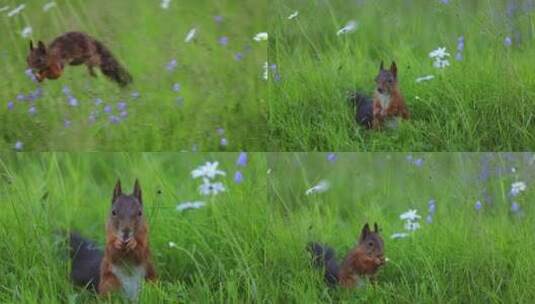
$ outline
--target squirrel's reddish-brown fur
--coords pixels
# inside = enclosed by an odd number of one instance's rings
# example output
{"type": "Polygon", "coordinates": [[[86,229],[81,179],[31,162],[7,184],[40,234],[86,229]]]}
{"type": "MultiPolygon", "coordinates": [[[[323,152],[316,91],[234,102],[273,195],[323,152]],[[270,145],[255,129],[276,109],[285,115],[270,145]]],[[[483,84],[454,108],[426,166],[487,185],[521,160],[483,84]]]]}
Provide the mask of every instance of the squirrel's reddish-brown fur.
{"type": "Polygon", "coordinates": [[[120,64],[113,55],[102,43],[86,34],[81,32],[68,32],[54,39],[47,48],[42,41],[39,40],[36,48],[30,40],[30,52],[27,58],[28,66],[33,69],[37,80],[40,82],[46,79],[57,79],[62,76],[65,65],[78,65],[85,64],[91,76],[95,76],[94,67],[99,67],[104,75],[116,82],[121,86],[125,86],[132,82],[132,77],[120,64]]]}
{"type": "Polygon", "coordinates": [[[126,195],[122,194],[120,182],[115,187],[111,214],[107,223],[107,235],[104,256],[101,263],[100,272],[100,280],[98,290],[99,294],[103,295],[123,287],[120,279],[114,271],[114,267],[126,267],[137,268],[141,267],[144,271],[144,279],[150,281],[155,281],[157,277],[155,269],[151,259],[148,237],[148,226],[144,218],[142,208],[141,189],[137,180],[136,181],[133,195],[126,195]]]}
{"type": "Polygon", "coordinates": [[[372,128],[381,128],[385,120],[389,118],[398,117],[405,119],[409,119],[410,115],[400,91],[397,75],[397,66],[395,62],[393,62],[389,70],[384,70],[384,65],[381,61],[380,71],[376,79],[377,87],[373,96],[373,117],[372,128]]]}

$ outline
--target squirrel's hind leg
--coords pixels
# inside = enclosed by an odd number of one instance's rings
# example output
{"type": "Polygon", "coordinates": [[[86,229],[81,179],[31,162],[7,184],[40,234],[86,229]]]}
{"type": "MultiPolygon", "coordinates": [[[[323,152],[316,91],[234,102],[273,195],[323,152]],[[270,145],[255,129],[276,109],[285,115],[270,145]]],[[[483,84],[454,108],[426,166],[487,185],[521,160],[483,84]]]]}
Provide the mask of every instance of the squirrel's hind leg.
{"type": "Polygon", "coordinates": [[[95,73],[94,66],[90,64],[87,64],[88,71],[90,75],[90,76],[95,77],[97,77],[97,74],[95,73]]]}
{"type": "Polygon", "coordinates": [[[98,287],[98,291],[99,295],[104,296],[111,292],[120,288],[121,284],[117,277],[112,273],[111,272],[107,272],[102,274],[100,282],[98,287]]]}

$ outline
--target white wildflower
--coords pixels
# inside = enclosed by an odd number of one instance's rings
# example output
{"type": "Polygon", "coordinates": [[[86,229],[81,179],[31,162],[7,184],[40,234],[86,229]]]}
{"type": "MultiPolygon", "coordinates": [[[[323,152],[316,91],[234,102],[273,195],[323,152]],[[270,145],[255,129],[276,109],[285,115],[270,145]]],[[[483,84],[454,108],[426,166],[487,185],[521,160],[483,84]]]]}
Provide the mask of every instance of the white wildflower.
{"type": "Polygon", "coordinates": [[[21,35],[24,38],[26,38],[32,35],[32,28],[33,27],[27,26],[22,30],[21,35]]]}
{"type": "Polygon", "coordinates": [[[418,222],[414,222],[409,220],[407,220],[404,226],[404,228],[408,231],[415,231],[420,228],[420,224],[418,222]]]}
{"type": "Polygon", "coordinates": [[[358,25],[357,21],[353,20],[351,20],[343,27],[339,30],[337,31],[336,35],[338,36],[356,31],[358,27],[358,25]]]}
{"type": "Polygon", "coordinates": [[[22,4],[18,6],[14,9],[9,12],[8,12],[7,16],[10,17],[12,17],[20,13],[26,6],[25,4],[22,4]]]}
{"type": "Polygon", "coordinates": [[[209,179],[205,178],[203,178],[203,182],[204,183],[199,186],[199,192],[203,195],[208,196],[213,195],[211,196],[216,195],[222,192],[225,192],[226,190],[224,186],[221,182],[216,182],[212,183],[209,179]]]}
{"type": "Polygon", "coordinates": [[[288,20],[291,20],[295,18],[300,14],[298,13],[300,12],[296,11],[295,12],[288,16],[288,20]]]}
{"type": "Polygon", "coordinates": [[[391,235],[391,239],[399,239],[408,237],[409,235],[408,233],[400,232],[396,233],[395,233],[391,235]]]}
{"type": "Polygon", "coordinates": [[[162,9],[168,9],[170,5],[171,0],[162,0],[161,3],[161,5],[160,5],[162,9]]]}
{"type": "Polygon", "coordinates": [[[177,244],[171,241],[169,243],[168,241],[168,246],[171,248],[176,248],[177,246],[177,244]]]}
{"type": "Polygon", "coordinates": [[[429,53],[429,57],[433,59],[437,58],[442,59],[445,57],[449,57],[450,55],[446,50],[446,48],[444,47],[440,47],[436,49],[429,53]]]}
{"type": "Polygon", "coordinates": [[[258,42],[268,40],[268,33],[266,32],[260,32],[256,34],[253,38],[254,40],[258,42]]]}
{"type": "Polygon", "coordinates": [[[201,177],[205,178],[212,179],[218,175],[226,176],[225,172],[218,169],[219,162],[215,161],[216,162],[207,162],[203,165],[195,169],[191,172],[192,178],[197,178],[201,177]]]}
{"type": "Polygon", "coordinates": [[[330,183],[326,180],[321,180],[318,184],[305,191],[305,194],[308,195],[316,193],[320,193],[325,192],[330,189],[330,183]]]}
{"type": "Polygon", "coordinates": [[[9,6],[5,6],[0,8],[0,12],[3,12],[8,10],[9,8],[9,6]]]}
{"type": "Polygon", "coordinates": [[[197,32],[197,29],[196,28],[192,28],[188,33],[184,41],[187,43],[191,42],[196,36],[197,32]]]}
{"type": "Polygon", "coordinates": [[[400,215],[400,219],[402,220],[415,221],[420,219],[422,217],[417,214],[417,210],[415,209],[411,209],[406,212],[400,215]]]}
{"type": "Polygon", "coordinates": [[[176,211],[182,212],[183,211],[190,209],[198,209],[203,207],[207,204],[205,202],[199,201],[194,201],[192,202],[187,202],[181,203],[176,206],[176,211]]]}
{"type": "Polygon", "coordinates": [[[419,83],[425,81],[429,81],[435,78],[435,76],[433,75],[428,75],[426,76],[420,77],[416,79],[416,82],[419,83]]]}
{"type": "Polygon", "coordinates": [[[56,3],[53,1],[46,3],[43,7],[43,11],[46,12],[56,6],[56,3]]]}
{"type": "Polygon", "coordinates": [[[516,182],[511,185],[511,190],[510,192],[512,196],[516,196],[522,192],[526,190],[527,187],[525,183],[520,181],[521,182],[516,182]]]}
{"type": "Polygon", "coordinates": [[[441,60],[442,59],[438,59],[433,62],[433,66],[436,68],[443,69],[448,66],[450,65],[450,63],[447,59],[441,60]]]}

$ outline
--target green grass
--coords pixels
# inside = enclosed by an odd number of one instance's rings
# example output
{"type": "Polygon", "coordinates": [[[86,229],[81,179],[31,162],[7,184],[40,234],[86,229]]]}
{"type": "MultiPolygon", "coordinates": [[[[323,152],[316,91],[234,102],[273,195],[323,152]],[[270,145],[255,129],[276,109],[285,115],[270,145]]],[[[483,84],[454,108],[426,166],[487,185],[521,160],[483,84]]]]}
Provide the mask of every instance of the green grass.
{"type": "MultiPolygon", "coordinates": [[[[533,212],[533,154],[421,154],[413,156],[425,159],[421,167],[410,164],[404,154],[338,154],[335,163],[327,162],[325,154],[251,153],[246,167],[240,168],[246,178],[241,185],[232,181],[237,153],[192,154],[188,153],[14,154],[0,154],[0,192],[2,208],[0,215],[0,253],[0,303],[66,303],[109,302],[70,284],[65,250],[54,233],[60,229],[73,229],[102,245],[105,234],[104,228],[115,180],[121,177],[124,191],[130,191],[135,177],[140,179],[144,197],[145,211],[150,227],[150,241],[155,263],[160,279],[156,285],[144,284],[140,303],[455,303],[530,303],[535,296],[531,283],[535,277],[534,231],[533,212]],[[385,242],[385,254],[391,261],[379,272],[377,288],[369,285],[354,290],[328,289],[322,281],[321,273],[312,267],[304,245],[310,241],[324,242],[335,248],[340,259],[354,243],[363,223],[379,222],[385,242]],[[228,176],[220,178],[229,190],[210,199],[207,207],[182,213],[175,211],[176,203],[202,199],[197,188],[200,182],[190,178],[190,171],[206,161],[218,160],[228,176]],[[399,214],[414,207],[422,217],[422,228],[406,239],[392,240],[390,234],[404,230],[399,214]],[[513,181],[525,181],[528,189],[516,198],[523,212],[518,216],[511,212],[507,194],[513,181]],[[304,191],[323,179],[328,180],[332,186],[327,192],[306,196],[304,191]],[[490,157],[490,178],[482,184],[479,179],[483,157],[490,157]],[[427,201],[436,199],[436,210],[432,224],[426,224],[427,201]],[[485,203],[478,213],[474,207],[475,201],[482,200],[483,187],[487,188],[493,204],[485,203]],[[169,241],[177,243],[177,248],[169,248],[169,241]],[[509,174],[511,165],[518,169],[509,174]]],[[[121,296],[115,293],[111,302],[122,302],[121,296]]]]}
{"type": "MultiPolygon", "coordinates": [[[[272,82],[270,89],[269,117],[268,121],[271,143],[280,151],[334,151],[517,151],[533,149],[535,145],[535,126],[533,112],[535,105],[535,78],[531,68],[535,54],[534,11],[519,11],[515,18],[507,18],[505,1],[451,1],[447,6],[439,1],[396,1],[392,0],[370,1],[345,1],[341,0],[319,1],[276,0],[270,7],[269,31],[270,35],[269,61],[278,65],[281,80],[272,82]],[[388,64],[393,60],[398,62],[400,86],[413,118],[396,129],[383,132],[369,132],[357,126],[346,98],[347,92],[357,90],[371,94],[375,87],[374,80],[381,60],[388,64]],[[427,54],[438,47],[446,47],[451,54],[451,66],[443,70],[436,70],[427,54]],[[353,19],[359,22],[358,31],[337,37],[336,31],[353,19]],[[455,61],[457,40],[462,35],[466,40],[463,61],[455,61]],[[510,47],[504,45],[505,36],[516,37],[515,31],[522,38],[510,47]],[[417,84],[415,79],[428,74],[436,75],[434,80],[417,84]],[[291,21],[286,18],[297,9],[299,16],[291,21]]],[[[514,1],[521,7],[525,1],[514,1]]]]}
{"type": "MultiPolygon", "coordinates": [[[[161,9],[159,1],[134,0],[114,1],[97,0],[93,1],[56,1],[57,6],[44,13],[42,8],[44,1],[28,1],[26,8],[15,17],[7,18],[7,11],[0,13],[0,35],[3,41],[0,52],[0,67],[3,72],[0,78],[0,150],[11,150],[17,141],[21,141],[26,151],[169,151],[189,150],[216,151],[262,150],[266,145],[267,130],[266,117],[266,84],[262,77],[262,66],[266,60],[267,42],[255,42],[252,38],[257,32],[266,31],[267,1],[172,1],[168,10],[161,9]],[[35,102],[37,115],[28,115],[30,103],[16,101],[17,93],[31,93],[36,87],[24,73],[30,38],[22,38],[21,31],[26,25],[33,28],[32,39],[48,42],[64,32],[75,30],[84,31],[105,43],[135,78],[133,85],[122,91],[100,73],[97,79],[90,77],[84,67],[67,67],[63,76],[57,81],[45,81],[42,85],[44,96],[35,102]],[[128,119],[114,126],[103,111],[104,105],[94,106],[94,98],[101,98],[105,104],[115,107],[120,100],[128,102],[128,119]],[[61,89],[67,85],[79,101],[79,107],[70,107],[61,89]],[[187,33],[194,27],[198,29],[197,39],[191,43],[184,42],[187,33]],[[179,62],[175,72],[167,72],[166,65],[173,57],[179,62]],[[220,146],[221,136],[215,131],[224,127],[228,147],[220,146]],[[95,124],[88,121],[92,110],[100,113],[95,124]],[[220,45],[217,40],[224,35],[230,39],[227,46],[220,45]],[[182,90],[176,94],[172,89],[174,83],[181,83],[182,90]],[[234,59],[236,52],[246,52],[241,62],[234,59]],[[224,17],[219,25],[213,18],[218,14],[224,17]],[[138,91],[141,97],[135,101],[130,95],[138,91]],[[14,110],[8,110],[8,101],[14,101],[14,110]],[[66,119],[72,121],[69,128],[63,127],[66,119]],[[177,102],[178,97],[184,98],[182,103],[177,102]]],[[[8,6],[13,10],[21,1],[1,1],[0,7],[8,6]]]]}

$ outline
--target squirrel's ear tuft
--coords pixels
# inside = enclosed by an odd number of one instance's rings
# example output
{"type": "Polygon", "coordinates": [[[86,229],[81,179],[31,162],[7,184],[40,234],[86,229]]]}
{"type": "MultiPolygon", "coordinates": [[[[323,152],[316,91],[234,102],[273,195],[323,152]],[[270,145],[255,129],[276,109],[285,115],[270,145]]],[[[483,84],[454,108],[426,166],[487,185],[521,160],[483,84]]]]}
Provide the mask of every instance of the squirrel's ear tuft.
{"type": "Polygon", "coordinates": [[[142,193],[140,185],[138,179],[135,180],[135,181],[133,193],[134,194],[134,198],[135,196],[142,205],[142,193]]]}
{"type": "Polygon", "coordinates": [[[397,66],[394,60],[391,65],[390,69],[395,78],[397,78],[397,66]]]}
{"type": "Polygon", "coordinates": [[[378,225],[375,221],[374,226],[374,231],[375,233],[379,233],[379,230],[378,225]]]}
{"type": "Polygon", "coordinates": [[[113,193],[112,201],[112,205],[122,193],[121,184],[120,179],[117,180],[113,193]]]}
{"type": "Polygon", "coordinates": [[[34,49],[33,42],[34,41],[30,40],[30,45],[29,43],[30,47],[30,51],[32,51],[34,49]]]}
{"type": "Polygon", "coordinates": [[[384,70],[384,63],[385,62],[381,61],[380,66],[380,71],[384,70]]]}
{"type": "Polygon", "coordinates": [[[369,224],[367,223],[363,226],[360,237],[360,241],[363,241],[368,235],[370,231],[369,226],[369,224]]]}

